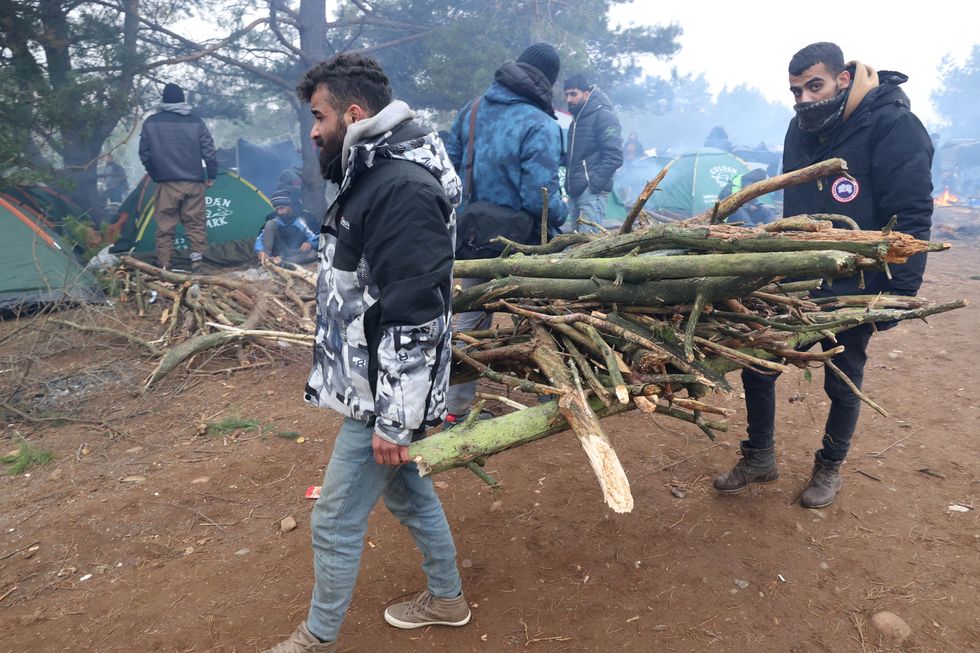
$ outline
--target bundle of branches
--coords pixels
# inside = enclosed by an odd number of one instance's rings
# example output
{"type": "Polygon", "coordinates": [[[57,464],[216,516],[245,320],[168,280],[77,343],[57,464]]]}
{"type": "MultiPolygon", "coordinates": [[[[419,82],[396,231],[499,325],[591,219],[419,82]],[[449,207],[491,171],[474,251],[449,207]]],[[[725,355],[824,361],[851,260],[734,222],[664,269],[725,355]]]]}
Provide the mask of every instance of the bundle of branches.
{"type": "MultiPolygon", "coordinates": [[[[834,228],[834,222],[849,222],[841,216],[796,216],[757,229],[725,224],[655,224],[642,231],[595,238],[572,233],[540,246],[510,245],[500,258],[457,262],[453,270],[458,278],[487,278],[491,280],[456,294],[453,311],[490,311],[510,316],[509,324],[490,330],[457,334],[453,380],[459,382],[481,376],[519,391],[557,399],[530,407],[517,406],[516,412],[485,421],[472,420],[413,444],[410,451],[424,475],[465,466],[487,478],[479,466],[489,455],[570,429],[580,438],[608,505],[621,513],[633,506],[627,478],[599,419],[633,409],[693,423],[711,438],[727,428],[723,418],[728,411],[704,401],[710,393],[731,391],[724,374],[745,367],[772,374],[821,364],[850,383],[830,360],[842,347],[809,353],[809,345],[859,324],[920,318],[964,306],[964,301],[937,305],[916,297],[854,296],[811,299],[809,294],[823,279],[832,280],[904,262],[913,254],[949,249],[946,244],[924,242],[890,230],[870,232],[834,228]],[[788,284],[784,279],[814,279],[788,284]]],[[[843,161],[836,160],[776,181],[785,184],[845,170],[843,161]]],[[[751,186],[740,193],[744,202],[760,190],[751,186]]],[[[717,213],[733,213],[739,205],[732,201],[717,213]]],[[[885,411],[850,384],[854,391],[877,410],[885,411]]]]}
{"type": "Polygon", "coordinates": [[[133,299],[140,317],[146,314],[148,301],[152,296],[163,306],[159,321],[162,330],[158,338],[149,341],[119,330],[88,326],[62,321],[65,325],[81,329],[109,332],[141,345],[160,360],[145,382],[144,390],[163,378],[183,362],[204,351],[227,344],[248,340],[259,345],[283,342],[312,345],[314,326],[311,316],[315,299],[315,273],[298,266],[265,265],[271,276],[269,281],[259,283],[228,275],[189,274],[165,270],[124,255],[117,273],[123,300],[133,299]]]}

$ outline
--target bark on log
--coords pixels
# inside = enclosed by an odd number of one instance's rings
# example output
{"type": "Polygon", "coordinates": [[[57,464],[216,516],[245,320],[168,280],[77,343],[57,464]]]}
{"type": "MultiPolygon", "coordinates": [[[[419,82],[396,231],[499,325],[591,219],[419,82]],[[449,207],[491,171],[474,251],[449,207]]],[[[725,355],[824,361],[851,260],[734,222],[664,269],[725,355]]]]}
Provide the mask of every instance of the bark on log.
{"type": "Polygon", "coordinates": [[[454,272],[464,278],[497,278],[507,276],[561,279],[588,279],[595,278],[640,283],[656,280],[741,276],[794,277],[813,277],[834,278],[851,275],[864,267],[870,267],[867,258],[851,253],[832,250],[802,252],[779,252],[638,257],[634,256],[594,259],[567,259],[548,257],[520,257],[456,261],[454,272]]]}
{"type": "MultiPolygon", "coordinates": [[[[532,355],[532,359],[555,387],[566,391],[558,400],[558,409],[577,436],[587,456],[601,487],[606,504],[617,513],[631,512],[634,504],[626,474],[598,418],[591,408],[581,387],[576,384],[569,369],[557,351],[557,343],[548,331],[539,325],[534,325],[535,337],[538,345],[532,355]]],[[[628,400],[620,405],[628,406],[628,400]]]]}
{"type": "Polygon", "coordinates": [[[516,297],[535,299],[593,300],[604,303],[624,303],[657,306],[692,303],[701,291],[711,301],[744,296],[770,283],[772,278],[756,275],[750,277],[730,276],[653,281],[639,284],[625,283],[618,285],[611,281],[596,279],[557,279],[508,276],[487,282],[458,293],[453,300],[453,312],[457,313],[482,309],[483,305],[497,299],[516,297]]]}
{"type": "MultiPolygon", "coordinates": [[[[900,232],[856,231],[841,229],[826,229],[814,232],[794,231],[771,233],[761,228],[751,229],[729,225],[683,226],[672,224],[655,225],[644,231],[626,235],[603,238],[555,255],[559,258],[607,258],[623,256],[635,251],[639,253],[655,250],[677,248],[708,252],[747,253],[831,250],[846,251],[873,258],[887,257],[890,262],[901,262],[912,254],[929,251],[942,251],[949,248],[949,244],[920,241],[900,232]]],[[[819,225],[828,223],[811,219],[806,215],[797,218],[819,225]]]]}

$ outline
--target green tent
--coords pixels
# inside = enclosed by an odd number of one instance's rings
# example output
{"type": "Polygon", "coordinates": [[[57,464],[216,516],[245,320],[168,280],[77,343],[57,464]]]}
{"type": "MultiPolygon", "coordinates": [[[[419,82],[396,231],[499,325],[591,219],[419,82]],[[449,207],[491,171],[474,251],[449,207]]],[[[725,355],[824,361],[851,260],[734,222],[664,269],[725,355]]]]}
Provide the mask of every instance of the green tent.
{"type": "Polygon", "coordinates": [[[91,218],[71,199],[54,189],[44,184],[22,184],[3,188],[2,192],[22,210],[30,214],[33,219],[56,232],[70,247],[84,264],[109,243],[105,228],[100,229],[91,218]]]}
{"type": "Polygon", "coordinates": [[[648,203],[649,207],[655,211],[685,218],[700,214],[714,206],[718,199],[718,194],[734,177],[749,172],[749,167],[740,159],[728,152],[714,148],[701,148],[683,154],[670,162],[666,176],[648,203]]]}
{"type": "MultiPolygon", "coordinates": [[[[254,241],[262,227],[266,216],[273,211],[273,207],[265,195],[249,182],[230,172],[220,172],[213,186],[206,190],[206,202],[209,248],[203,255],[207,262],[218,265],[236,265],[254,259],[254,241]]],[[[150,259],[154,258],[156,223],[153,218],[155,209],[154,200],[156,185],[146,175],[120,206],[115,223],[121,234],[111,250],[114,254],[131,252],[139,258],[150,259]]],[[[189,245],[182,226],[178,226],[175,235],[175,263],[186,265],[189,261],[189,245]]]]}
{"type": "Polygon", "coordinates": [[[23,208],[13,197],[0,193],[0,222],[4,236],[0,241],[0,310],[63,301],[97,301],[102,297],[95,277],[84,268],[72,252],[70,246],[36,216],[23,208]]]}

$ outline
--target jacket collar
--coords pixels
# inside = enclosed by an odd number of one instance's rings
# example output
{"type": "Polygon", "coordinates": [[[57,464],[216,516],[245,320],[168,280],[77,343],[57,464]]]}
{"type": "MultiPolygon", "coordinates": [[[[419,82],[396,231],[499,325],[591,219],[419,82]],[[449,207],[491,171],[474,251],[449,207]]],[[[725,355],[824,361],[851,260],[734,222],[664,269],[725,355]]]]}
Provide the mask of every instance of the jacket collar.
{"type": "Polygon", "coordinates": [[[870,92],[880,84],[878,74],[872,67],[857,61],[847,63],[846,68],[852,71],[852,80],[843,116],[843,122],[847,121],[870,92]]]}
{"type": "Polygon", "coordinates": [[[341,153],[341,173],[345,173],[352,157],[356,155],[355,146],[362,144],[387,134],[396,127],[413,119],[415,114],[404,101],[395,100],[373,116],[352,124],[348,128],[341,153]]]}

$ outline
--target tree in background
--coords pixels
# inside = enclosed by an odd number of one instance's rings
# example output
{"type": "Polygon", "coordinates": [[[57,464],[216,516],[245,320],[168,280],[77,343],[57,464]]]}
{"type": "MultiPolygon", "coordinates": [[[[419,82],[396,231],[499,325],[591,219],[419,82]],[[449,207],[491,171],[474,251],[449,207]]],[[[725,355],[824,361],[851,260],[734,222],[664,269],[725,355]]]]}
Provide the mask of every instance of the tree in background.
{"type": "Polygon", "coordinates": [[[324,209],[324,186],[308,135],[312,122],[308,109],[295,99],[294,86],[305,69],[337,52],[354,51],[376,55],[390,73],[396,93],[418,108],[451,111],[487,87],[495,69],[535,40],[554,42],[563,56],[563,71],[584,71],[609,87],[636,76],[640,56],[668,57],[678,50],[679,26],[609,29],[609,8],[630,0],[455,0],[340,0],[328,12],[326,0],[265,0],[261,4],[219,0],[0,0],[0,107],[5,119],[0,131],[0,176],[20,178],[46,172],[59,177],[71,196],[87,210],[98,211],[97,162],[111,135],[125,125],[134,133],[145,111],[157,103],[163,81],[176,81],[192,92],[196,111],[203,116],[242,117],[247,107],[268,98],[291,107],[298,121],[303,154],[304,200],[315,213],[324,209]],[[217,37],[191,35],[184,25],[220,25],[224,31],[217,37]]]}
{"type": "Polygon", "coordinates": [[[636,132],[646,148],[656,147],[660,153],[668,150],[675,154],[704,145],[705,138],[713,127],[721,126],[725,128],[733,145],[737,147],[753,147],[764,142],[769,149],[781,147],[787,126],[793,114],[790,108],[780,103],[768,100],[758,89],[742,85],[722,90],[715,98],[704,75],[680,75],[674,70],[670,79],[647,78],[631,86],[612,92],[613,100],[628,107],[622,117],[624,133],[636,132]]]}
{"type": "Polygon", "coordinates": [[[944,140],[960,138],[980,139],[980,112],[976,109],[980,98],[980,45],[974,45],[968,58],[962,65],[957,66],[946,60],[940,67],[941,84],[938,90],[934,91],[931,98],[944,123],[942,130],[944,140]]]}
{"type": "MultiPolygon", "coordinates": [[[[0,0],[0,89],[0,111],[4,117],[0,135],[0,174],[6,182],[45,179],[58,184],[87,212],[100,213],[97,179],[98,162],[107,140],[124,120],[135,130],[143,108],[159,101],[160,75],[180,74],[177,68],[205,58],[210,49],[190,50],[160,30],[151,29],[152,17],[165,16],[174,19],[187,15],[187,5],[167,0],[0,0]]],[[[235,33],[209,48],[218,48],[239,36],[235,33]]]]}

